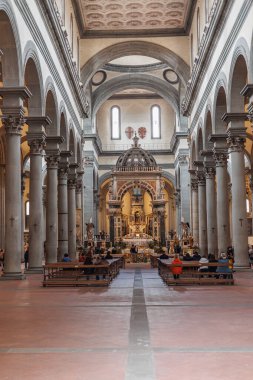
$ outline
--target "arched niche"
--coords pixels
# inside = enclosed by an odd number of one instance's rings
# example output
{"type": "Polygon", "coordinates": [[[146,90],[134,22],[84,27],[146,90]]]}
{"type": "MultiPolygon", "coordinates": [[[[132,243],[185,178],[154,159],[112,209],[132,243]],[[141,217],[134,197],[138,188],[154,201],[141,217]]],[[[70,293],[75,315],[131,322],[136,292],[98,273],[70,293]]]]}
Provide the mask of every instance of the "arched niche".
{"type": "Polygon", "coordinates": [[[58,135],[58,126],[57,107],[57,103],[54,95],[51,89],[47,92],[46,99],[46,103],[45,101],[46,106],[45,111],[46,116],[48,116],[51,120],[52,124],[45,128],[48,136],[53,136],[58,135]]]}
{"type": "Polygon", "coordinates": [[[209,141],[209,137],[212,133],[212,119],[210,110],[208,110],[206,116],[204,131],[204,149],[207,150],[211,150],[213,146],[213,144],[209,141]]]}
{"type": "Polygon", "coordinates": [[[202,159],[203,161],[203,157],[200,154],[200,153],[203,149],[203,135],[202,128],[199,128],[197,136],[197,151],[196,149],[197,160],[201,161],[202,159]]]}
{"type": "Polygon", "coordinates": [[[222,117],[227,111],[227,100],[226,93],[224,87],[220,87],[218,91],[216,100],[214,108],[215,122],[215,123],[214,127],[215,133],[225,133],[226,129],[226,127],[223,121],[222,122],[222,117]]]}
{"type": "Polygon", "coordinates": [[[61,150],[68,150],[68,136],[67,132],[66,117],[65,113],[62,111],[60,115],[60,137],[61,135],[64,139],[63,143],[61,145],[61,150]]]}
{"type": "Polygon", "coordinates": [[[72,163],[76,163],[77,161],[77,155],[76,142],[75,135],[73,129],[74,128],[70,128],[69,139],[69,149],[72,153],[72,155],[69,160],[71,164],[72,163]]]}
{"type": "Polygon", "coordinates": [[[237,113],[244,112],[245,110],[245,99],[240,93],[243,88],[247,83],[248,77],[248,73],[247,64],[243,55],[239,55],[234,65],[232,75],[230,91],[230,111],[233,113],[237,113]]]}
{"type": "Polygon", "coordinates": [[[21,62],[20,45],[16,23],[14,19],[14,12],[10,9],[9,5],[4,3],[5,4],[0,4],[0,47],[3,53],[1,58],[2,66],[3,86],[12,87],[19,86],[21,83],[21,62]]]}
{"type": "Polygon", "coordinates": [[[41,83],[39,77],[39,76],[36,65],[33,59],[29,58],[26,63],[25,67],[24,76],[24,80],[25,84],[29,89],[31,91],[32,95],[28,100],[28,110],[29,116],[41,116],[42,114],[42,96],[41,83]]]}

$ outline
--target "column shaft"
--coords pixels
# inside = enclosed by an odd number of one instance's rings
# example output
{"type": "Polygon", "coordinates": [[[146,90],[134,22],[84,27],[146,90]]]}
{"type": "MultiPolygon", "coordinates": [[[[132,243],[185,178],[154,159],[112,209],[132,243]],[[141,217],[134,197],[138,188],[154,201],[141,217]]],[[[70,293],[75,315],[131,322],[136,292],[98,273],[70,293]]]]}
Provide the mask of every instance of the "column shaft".
{"type": "Polygon", "coordinates": [[[68,253],[68,199],[67,176],[67,169],[61,168],[60,167],[58,177],[58,261],[61,261],[65,253],[68,253]]]}
{"type": "Polygon", "coordinates": [[[23,115],[21,111],[18,117],[9,117],[3,120],[6,132],[6,163],[5,186],[5,248],[4,275],[8,277],[22,278],[20,257],[24,247],[21,247],[21,194],[20,196],[21,188],[21,167],[20,144],[21,130],[25,120],[21,119],[23,115]]]}
{"type": "Polygon", "coordinates": [[[198,181],[198,201],[199,221],[199,242],[200,254],[203,256],[207,256],[207,224],[206,203],[206,188],[205,179],[201,177],[198,181]]]}
{"type": "Polygon", "coordinates": [[[57,223],[58,219],[57,198],[57,173],[59,157],[58,155],[46,156],[47,166],[47,199],[46,222],[46,262],[49,263],[57,262],[57,247],[58,227],[57,223]]]}
{"type": "Polygon", "coordinates": [[[232,198],[232,224],[233,240],[233,244],[235,255],[235,265],[240,266],[249,266],[248,253],[248,239],[247,226],[246,203],[245,173],[244,154],[244,140],[239,138],[234,138],[232,144],[230,144],[229,152],[231,156],[232,198]]]}
{"type": "Polygon", "coordinates": [[[206,168],[206,197],[207,219],[207,233],[208,249],[208,253],[217,254],[217,225],[216,206],[216,202],[215,179],[215,172],[213,168],[206,168]]]}
{"type": "Polygon", "coordinates": [[[229,214],[228,191],[227,158],[227,154],[223,153],[219,154],[214,151],[215,155],[214,155],[216,162],[216,170],[217,192],[217,224],[218,246],[218,253],[226,252],[229,245],[230,239],[229,214]]]}
{"type": "Polygon", "coordinates": [[[198,189],[197,184],[192,182],[192,230],[194,242],[194,244],[199,244],[199,228],[198,209],[198,189]]]}
{"type": "Polygon", "coordinates": [[[33,140],[29,142],[30,148],[30,192],[29,190],[30,197],[30,205],[29,228],[29,270],[42,270],[42,261],[44,253],[43,242],[43,223],[42,216],[43,218],[42,187],[42,154],[43,150],[44,140],[40,141],[33,140]]]}
{"type": "Polygon", "coordinates": [[[76,181],[72,179],[69,179],[68,182],[68,249],[69,255],[72,260],[76,260],[76,181]]]}

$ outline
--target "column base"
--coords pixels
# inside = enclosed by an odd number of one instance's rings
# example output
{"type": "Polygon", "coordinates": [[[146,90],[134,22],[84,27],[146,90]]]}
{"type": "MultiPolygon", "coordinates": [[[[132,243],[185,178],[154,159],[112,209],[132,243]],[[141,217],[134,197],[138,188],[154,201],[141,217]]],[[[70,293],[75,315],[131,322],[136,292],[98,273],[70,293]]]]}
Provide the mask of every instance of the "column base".
{"type": "Polygon", "coordinates": [[[43,268],[41,267],[32,267],[28,269],[25,269],[24,273],[27,274],[42,274],[43,272],[43,268]]]}
{"type": "Polygon", "coordinates": [[[24,275],[22,272],[16,273],[18,272],[14,272],[4,273],[4,271],[1,277],[0,275],[0,281],[3,280],[3,281],[6,280],[22,280],[26,279],[25,273],[24,275]]]}

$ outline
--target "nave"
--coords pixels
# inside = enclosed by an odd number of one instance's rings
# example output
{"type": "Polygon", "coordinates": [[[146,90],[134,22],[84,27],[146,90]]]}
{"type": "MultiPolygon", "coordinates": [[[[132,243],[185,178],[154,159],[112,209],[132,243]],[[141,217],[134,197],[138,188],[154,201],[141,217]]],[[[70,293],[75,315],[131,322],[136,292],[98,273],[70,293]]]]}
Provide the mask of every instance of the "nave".
{"type": "Polygon", "coordinates": [[[235,272],[236,286],[188,287],[168,287],[161,282],[156,269],[150,269],[149,264],[128,264],[108,288],[41,288],[41,275],[27,275],[27,281],[5,281],[0,283],[0,300],[1,304],[0,325],[0,375],[1,379],[52,380],[56,379],[67,380],[112,380],[167,380],[179,375],[180,380],[196,380],[205,379],[228,380],[251,379],[253,367],[252,360],[252,313],[253,309],[252,294],[253,278],[248,270],[235,272]]]}

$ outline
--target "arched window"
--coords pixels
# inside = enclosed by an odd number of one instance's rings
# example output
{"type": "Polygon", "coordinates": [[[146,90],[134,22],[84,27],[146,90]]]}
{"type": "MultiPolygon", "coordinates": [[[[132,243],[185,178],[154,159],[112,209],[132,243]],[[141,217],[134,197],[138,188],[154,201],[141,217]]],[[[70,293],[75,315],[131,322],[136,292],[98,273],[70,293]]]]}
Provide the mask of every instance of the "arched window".
{"type": "Polygon", "coordinates": [[[206,22],[208,22],[209,10],[209,0],[205,0],[205,18],[206,22]]]}
{"type": "Polygon", "coordinates": [[[28,229],[29,225],[29,221],[30,209],[30,203],[31,202],[27,201],[25,203],[25,229],[28,229]]]}
{"type": "Polygon", "coordinates": [[[111,139],[120,139],[120,108],[117,106],[113,106],[111,109],[111,139]]]}
{"type": "Polygon", "coordinates": [[[72,57],[73,55],[73,45],[74,44],[73,37],[73,33],[74,35],[73,30],[73,16],[71,13],[70,24],[70,41],[72,53],[72,57]]]}
{"type": "Polygon", "coordinates": [[[248,197],[246,200],[246,212],[249,213],[250,213],[250,203],[248,197]]]}
{"type": "Polygon", "coordinates": [[[151,108],[151,137],[154,139],[160,139],[161,137],[161,110],[159,106],[157,105],[153,105],[151,108]]]}
{"type": "Polygon", "coordinates": [[[65,24],[65,0],[61,0],[61,12],[62,22],[64,26],[65,24]]]}
{"type": "Polygon", "coordinates": [[[198,7],[197,12],[197,43],[199,47],[200,41],[200,11],[198,7]]]}

